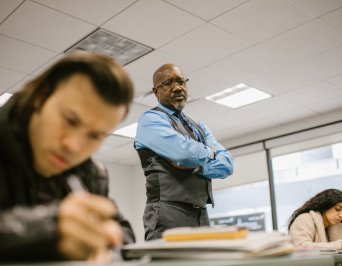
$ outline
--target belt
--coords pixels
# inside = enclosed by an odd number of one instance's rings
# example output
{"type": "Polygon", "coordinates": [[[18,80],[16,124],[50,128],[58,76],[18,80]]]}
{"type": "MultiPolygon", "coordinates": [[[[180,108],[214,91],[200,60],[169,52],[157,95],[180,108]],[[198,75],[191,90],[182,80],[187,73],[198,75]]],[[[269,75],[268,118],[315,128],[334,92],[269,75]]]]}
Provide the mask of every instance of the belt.
{"type": "Polygon", "coordinates": [[[202,210],[206,210],[208,208],[204,207],[200,207],[190,203],[180,202],[170,202],[168,203],[173,203],[179,205],[191,208],[202,210]]]}

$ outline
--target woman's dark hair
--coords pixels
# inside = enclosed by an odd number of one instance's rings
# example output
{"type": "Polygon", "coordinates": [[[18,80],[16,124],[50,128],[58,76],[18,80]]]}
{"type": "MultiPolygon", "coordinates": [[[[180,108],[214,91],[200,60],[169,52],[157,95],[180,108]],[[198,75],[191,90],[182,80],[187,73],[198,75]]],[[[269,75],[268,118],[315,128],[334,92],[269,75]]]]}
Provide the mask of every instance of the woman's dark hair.
{"type": "Polygon", "coordinates": [[[288,230],[290,230],[290,228],[295,219],[301,214],[310,212],[311,210],[314,211],[320,212],[322,215],[324,211],[325,211],[333,207],[337,204],[341,202],[342,202],[342,192],[341,190],[333,189],[327,189],[317,194],[306,202],[305,203],[302,207],[298,208],[291,216],[288,221],[287,226],[288,224],[288,230]]]}
{"type": "Polygon", "coordinates": [[[21,91],[14,95],[13,103],[16,107],[17,113],[21,115],[19,119],[22,123],[27,125],[30,118],[34,110],[37,109],[37,100],[39,104],[38,109],[42,107],[44,103],[53,93],[60,82],[64,81],[75,74],[83,74],[90,78],[97,92],[105,102],[114,105],[125,105],[127,113],[133,98],[133,85],[129,76],[122,66],[110,58],[102,55],[88,52],[80,52],[68,55],[56,63],[39,76],[27,83],[21,91]]]}

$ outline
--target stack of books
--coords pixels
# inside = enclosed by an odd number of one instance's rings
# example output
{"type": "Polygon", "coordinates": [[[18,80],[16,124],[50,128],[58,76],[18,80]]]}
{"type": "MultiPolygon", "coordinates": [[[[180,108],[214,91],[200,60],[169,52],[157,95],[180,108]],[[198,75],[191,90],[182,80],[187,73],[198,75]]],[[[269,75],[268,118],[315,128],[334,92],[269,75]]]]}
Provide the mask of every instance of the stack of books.
{"type": "Polygon", "coordinates": [[[249,232],[248,228],[233,226],[225,227],[209,227],[187,228],[176,228],[165,231],[162,239],[155,240],[143,243],[132,244],[124,246],[123,253],[126,259],[140,258],[145,255],[149,255],[153,258],[158,259],[175,259],[179,260],[188,259],[206,259],[210,260],[219,259],[236,259],[261,257],[282,255],[290,253],[293,249],[290,238],[283,233],[277,232],[270,233],[262,232],[249,232]]]}

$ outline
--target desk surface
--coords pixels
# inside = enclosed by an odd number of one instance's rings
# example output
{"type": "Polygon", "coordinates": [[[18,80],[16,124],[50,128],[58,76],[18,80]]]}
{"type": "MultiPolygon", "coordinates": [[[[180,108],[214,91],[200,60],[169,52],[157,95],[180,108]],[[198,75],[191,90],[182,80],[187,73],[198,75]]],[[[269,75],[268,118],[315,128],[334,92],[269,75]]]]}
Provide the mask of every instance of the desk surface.
{"type": "Polygon", "coordinates": [[[334,255],[330,255],[334,258],[335,263],[338,263],[336,262],[342,263],[342,254],[332,254],[334,255]]]}
{"type": "MultiPolygon", "coordinates": [[[[227,260],[183,260],[153,261],[145,264],[139,261],[129,262],[116,262],[105,265],[126,266],[136,266],[140,265],[153,266],[174,266],[178,265],[185,266],[253,266],[320,266],[334,266],[336,262],[342,262],[342,255],[323,255],[316,257],[294,258],[287,256],[275,257],[271,258],[255,259],[227,260]]],[[[48,263],[44,263],[24,264],[2,264],[0,265],[21,266],[25,265],[50,266],[99,266],[99,264],[96,264],[84,262],[50,262],[48,263]]]]}

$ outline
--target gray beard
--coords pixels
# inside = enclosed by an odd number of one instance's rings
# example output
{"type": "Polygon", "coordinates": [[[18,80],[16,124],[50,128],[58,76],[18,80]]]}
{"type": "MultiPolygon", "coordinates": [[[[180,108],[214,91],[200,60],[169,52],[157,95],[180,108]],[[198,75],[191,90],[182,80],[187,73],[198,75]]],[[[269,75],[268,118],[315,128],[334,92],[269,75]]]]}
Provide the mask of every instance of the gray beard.
{"type": "Polygon", "coordinates": [[[183,103],[176,104],[174,105],[175,109],[179,111],[183,110],[186,104],[186,102],[181,102],[183,103]]]}

